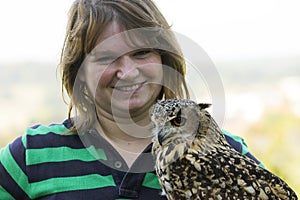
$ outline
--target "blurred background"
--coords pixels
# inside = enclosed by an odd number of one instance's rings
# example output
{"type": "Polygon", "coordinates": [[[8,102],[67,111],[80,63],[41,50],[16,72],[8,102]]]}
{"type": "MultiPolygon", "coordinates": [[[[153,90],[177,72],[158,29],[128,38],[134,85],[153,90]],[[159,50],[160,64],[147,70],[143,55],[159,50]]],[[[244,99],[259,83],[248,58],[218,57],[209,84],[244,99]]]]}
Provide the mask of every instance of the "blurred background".
{"type": "MultiPolygon", "coordinates": [[[[252,153],[265,164],[267,168],[288,182],[290,186],[300,194],[300,86],[300,2],[296,0],[233,0],[222,1],[214,0],[207,1],[203,0],[156,0],[157,5],[163,12],[175,31],[189,37],[202,47],[212,60],[222,79],[226,101],[225,105],[226,111],[222,128],[245,139],[252,153]]],[[[56,70],[64,37],[68,9],[73,1],[69,0],[53,0],[49,1],[31,0],[23,1],[3,1],[0,8],[0,22],[1,26],[0,43],[0,148],[4,146],[23,133],[27,127],[39,123],[45,124],[61,122],[67,117],[67,106],[62,99],[60,77],[56,70]]]]}

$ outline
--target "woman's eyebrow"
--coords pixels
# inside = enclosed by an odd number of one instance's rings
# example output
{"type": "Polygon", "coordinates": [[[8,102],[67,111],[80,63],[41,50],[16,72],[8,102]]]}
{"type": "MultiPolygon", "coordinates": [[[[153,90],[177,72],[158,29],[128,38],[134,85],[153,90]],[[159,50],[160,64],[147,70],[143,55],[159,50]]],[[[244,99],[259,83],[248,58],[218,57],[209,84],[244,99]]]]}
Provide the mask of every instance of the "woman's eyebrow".
{"type": "Polygon", "coordinates": [[[118,57],[122,55],[123,53],[115,51],[107,50],[96,50],[94,51],[93,51],[89,54],[93,57],[102,56],[111,56],[118,57]]]}

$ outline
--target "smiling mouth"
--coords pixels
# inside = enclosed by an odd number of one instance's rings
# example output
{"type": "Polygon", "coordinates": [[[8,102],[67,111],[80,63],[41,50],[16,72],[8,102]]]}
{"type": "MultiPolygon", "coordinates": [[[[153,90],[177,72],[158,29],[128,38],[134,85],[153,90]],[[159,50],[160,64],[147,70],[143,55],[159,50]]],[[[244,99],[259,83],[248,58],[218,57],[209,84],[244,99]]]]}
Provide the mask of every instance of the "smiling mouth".
{"type": "Polygon", "coordinates": [[[140,88],[145,84],[143,83],[138,83],[140,84],[136,84],[127,86],[118,86],[112,87],[115,89],[120,91],[129,92],[134,91],[140,88]]]}

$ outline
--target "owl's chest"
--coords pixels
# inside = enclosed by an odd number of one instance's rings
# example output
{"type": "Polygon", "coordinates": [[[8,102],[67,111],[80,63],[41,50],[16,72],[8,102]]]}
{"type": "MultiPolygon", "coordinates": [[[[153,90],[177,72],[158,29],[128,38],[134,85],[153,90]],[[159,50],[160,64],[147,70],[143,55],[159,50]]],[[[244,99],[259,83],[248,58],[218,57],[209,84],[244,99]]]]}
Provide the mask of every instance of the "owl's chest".
{"type": "Polygon", "coordinates": [[[192,199],[205,198],[213,196],[217,194],[222,194],[228,193],[228,185],[232,184],[232,179],[230,175],[230,171],[234,170],[232,166],[228,164],[229,160],[224,158],[220,157],[219,153],[215,153],[207,154],[206,156],[200,155],[195,152],[186,152],[181,156],[168,165],[163,165],[160,169],[157,165],[157,174],[159,177],[161,184],[164,185],[165,192],[171,194],[172,197],[177,197],[174,199],[192,199]]]}

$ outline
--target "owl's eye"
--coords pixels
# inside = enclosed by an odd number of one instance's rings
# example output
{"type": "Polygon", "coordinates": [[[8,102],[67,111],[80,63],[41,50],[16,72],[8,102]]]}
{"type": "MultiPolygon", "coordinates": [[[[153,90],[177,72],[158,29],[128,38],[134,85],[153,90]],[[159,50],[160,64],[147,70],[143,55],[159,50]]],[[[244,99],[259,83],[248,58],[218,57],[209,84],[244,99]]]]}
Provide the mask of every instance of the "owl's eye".
{"type": "Polygon", "coordinates": [[[179,127],[184,125],[186,122],[186,118],[179,116],[171,120],[172,125],[179,127]]]}

